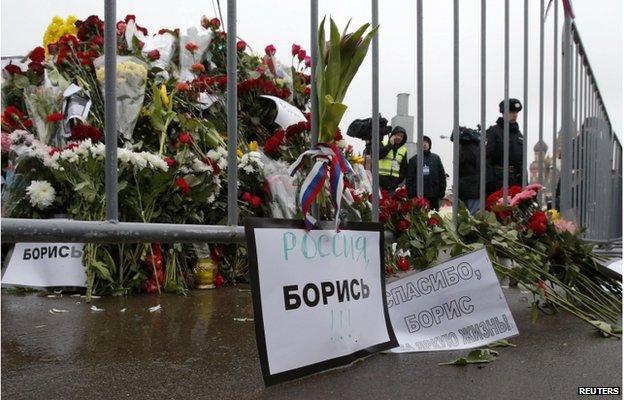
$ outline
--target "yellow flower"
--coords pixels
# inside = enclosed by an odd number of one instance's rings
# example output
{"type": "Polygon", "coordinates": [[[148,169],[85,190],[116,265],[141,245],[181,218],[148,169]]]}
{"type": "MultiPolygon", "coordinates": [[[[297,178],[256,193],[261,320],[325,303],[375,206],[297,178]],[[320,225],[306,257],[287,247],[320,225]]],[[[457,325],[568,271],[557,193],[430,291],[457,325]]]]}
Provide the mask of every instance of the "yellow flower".
{"type": "Polygon", "coordinates": [[[160,96],[162,103],[164,107],[168,107],[170,100],[167,91],[166,85],[164,84],[163,83],[160,87],[160,96]]]}
{"type": "Polygon", "coordinates": [[[238,157],[241,158],[244,154],[243,152],[239,147],[236,152],[238,157]]]}
{"type": "Polygon", "coordinates": [[[549,218],[553,223],[558,221],[561,219],[560,214],[556,209],[551,209],[547,211],[547,213],[549,218]]]}
{"type": "Polygon", "coordinates": [[[54,43],[58,42],[61,37],[65,35],[74,35],[77,33],[77,29],[75,25],[77,18],[74,16],[68,16],[65,22],[60,16],[55,16],[50,23],[46,29],[43,39],[43,46],[47,53],[48,50],[48,45],[54,43]]]}
{"type": "Polygon", "coordinates": [[[253,141],[248,144],[249,151],[257,151],[258,149],[258,145],[257,141],[253,141]]]}

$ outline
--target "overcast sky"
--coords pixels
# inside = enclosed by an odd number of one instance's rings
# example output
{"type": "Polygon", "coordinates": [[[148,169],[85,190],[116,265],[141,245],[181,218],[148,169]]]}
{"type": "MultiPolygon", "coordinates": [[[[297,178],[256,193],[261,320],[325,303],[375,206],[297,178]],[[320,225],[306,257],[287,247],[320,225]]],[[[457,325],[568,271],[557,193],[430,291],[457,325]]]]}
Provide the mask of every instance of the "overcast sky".
{"type": "MultiPolygon", "coordinates": [[[[424,2],[424,133],[433,138],[433,151],[440,154],[448,173],[452,166],[452,147],[450,141],[438,138],[451,132],[453,123],[453,0],[430,0],[424,2]]],[[[573,0],[577,24],[616,133],[621,137],[622,125],[622,0],[573,0]]],[[[415,0],[385,0],[380,2],[380,111],[389,121],[396,113],[396,94],[403,92],[410,94],[410,114],[416,116],[416,79],[415,0]]],[[[263,52],[265,45],[272,44],[277,48],[277,57],[284,63],[290,63],[290,46],[296,42],[308,50],[310,41],[309,16],[309,2],[301,0],[238,0],[238,34],[257,52],[263,52]]],[[[103,15],[103,1],[67,0],[22,0],[1,2],[1,54],[5,56],[21,54],[40,44],[45,28],[54,15],[65,16],[72,14],[84,19],[91,14],[103,15]]],[[[460,125],[476,127],[480,116],[480,0],[460,0],[460,125]]],[[[137,22],[152,33],[163,27],[182,29],[198,25],[201,15],[215,16],[215,0],[174,2],[158,0],[118,1],[117,14],[119,20],[129,13],[137,15],[137,22]]],[[[487,125],[492,124],[498,116],[498,104],[503,97],[504,0],[487,0],[487,125]]],[[[539,0],[530,0],[529,76],[528,127],[526,134],[530,148],[529,159],[533,158],[532,147],[538,139],[539,49],[539,0]]],[[[523,99],[523,1],[515,0],[511,2],[511,17],[510,96],[523,99]]],[[[349,106],[341,125],[344,132],[352,119],[369,117],[371,113],[371,72],[370,53],[353,82],[344,103],[349,106]]],[[[363,0],[319,0],[319,16],[331,15],[342,28],[351,17],[353,26],[357,26],[371,19],[370,2],[363,0]]],[[[547,18],[545,44],[544,139],[552,149],[553,119],[553,9],[547,18]]],[[[227,1],[221,0],[224,19],[227,1]]],[[[560,6],[559,23],[563,21],[563,11],[560,6]]],[[[521,128],[526,114],[522,112],[520,118],[521,128]]]]}

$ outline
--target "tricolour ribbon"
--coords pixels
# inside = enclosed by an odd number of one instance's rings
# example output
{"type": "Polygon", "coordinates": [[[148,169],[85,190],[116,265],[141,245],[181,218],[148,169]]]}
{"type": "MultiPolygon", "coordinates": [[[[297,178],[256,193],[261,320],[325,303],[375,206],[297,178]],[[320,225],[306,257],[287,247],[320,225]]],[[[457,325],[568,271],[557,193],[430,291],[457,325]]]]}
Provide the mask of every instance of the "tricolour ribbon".
{"type": "Polygon", "coordinates": [[[306,227],[309,231],[316,224],[316,220],[309,212],[312,205],[317,196],[324,186],[329,173],[329,179],[330,195],[335,212],[336,231],[338,229],[340,221],[339,217],[344,188],[344,174],[352,172],[352,168],[347,160],[336,146],[319,143],[318,145],[302,153],[293,164],[289,167],[288,172],[292,176],[301,168],[306,157],[311,157],[315,162],[313,167],[304,180],[301,187],[299,195],[299,203],[301,207],[306,227]]]}

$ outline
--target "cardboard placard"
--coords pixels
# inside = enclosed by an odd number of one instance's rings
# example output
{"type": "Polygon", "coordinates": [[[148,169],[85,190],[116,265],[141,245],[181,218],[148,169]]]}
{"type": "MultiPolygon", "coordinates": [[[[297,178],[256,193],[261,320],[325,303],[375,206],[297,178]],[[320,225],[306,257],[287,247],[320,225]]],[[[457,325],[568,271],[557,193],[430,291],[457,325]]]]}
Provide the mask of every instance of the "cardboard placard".
{"type": "Polygon", "coordinates": [[[388,300],[388,307],[395,333],[399,342],[399,347],[390,350],[394,353],[467,349],[477,347],[518,334],[518,330],[486,251],[482,249],[450,260],[430,269],[414,273],[390,283],[386,287],[386,296],[388,300]]]}
{"type": "Polygon", "coordinates": [[[11,285],[42,288],[65,287],[79,288],[86,287],[86,275],[82,260],[84,244],[76,243],[16,243],[2,280],[2,285],[11,285]]]}
{"type": "Polygon", "coordinates": [[[397,342],[392,330],[386,306],[384,271],[382,267],[383,255],[383,233],[381,224],[363,223],[345,224],[337,234],[333,222],[319,223],[320,228],[306,232],[303,221],[247,218],[246,229],[257,342],[264,382],[267,386],[347,364],[370,354],[395,347],[397,342]]]}

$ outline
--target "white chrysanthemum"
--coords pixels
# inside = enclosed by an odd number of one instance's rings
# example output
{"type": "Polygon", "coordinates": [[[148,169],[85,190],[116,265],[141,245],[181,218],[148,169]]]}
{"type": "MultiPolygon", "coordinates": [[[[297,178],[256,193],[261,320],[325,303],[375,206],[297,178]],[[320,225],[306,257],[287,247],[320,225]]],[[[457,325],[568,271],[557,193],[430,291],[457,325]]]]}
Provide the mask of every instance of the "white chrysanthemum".
{"type": "Polygon", "coordinates": [[[211,194],[207,199],[207,204],[212,204],[216,199],[215,195],[213,194],[211,194]]]}
{"type": "Polygon", "coordinates": [[[105,144],[101,143],[96,144],[90,148],[91,154],[95,157],[102,157],[102,159],[105,155],[105,144]]]}
{"type": "Polygon", "coordinates": [[[212,167],[210,165],[206,164],[202,161],[198,160],[200,159],[195,158],[192,162],[192,167],[195,172],[201,172],[212,171],[212,167]]]}
{"type": "Polygon", "coordinates": [[[136,167],[139,169],[143,169],[147,168],[148,163],[146,159],[143,154],[144,153],[132,153],[131,161],[134,165],[136,167]]]}
{"type": "Polygon", "coordinates": [[[242,168],[245,172],[246,172],[250,174],[253,174],[254,172],[254,168],[250,165],[248,165],[242,168]]]}
{"type": "Polygon", "coordinates": [[[59,165],[57,161],[58,157],[55,158],[54,155],[55,156],[59,153],[55,153],[52,157],[47,157],[43,158],[43,162],[44,166],[48,167],[48,168],[57,170],[59,169],[59,165]]]}
{"type": "Polygon", "coordinates": [[[119,148],[117,154],[118,160],[124,163],[129,163],[133,157],[133,152],[127,149],[121,148],[119,148]]]}
{"type": "Polygon", "coordinates": [[[33,207],[36,207],[40,209],[44,209],[52,204],[55,198],[55,190],[49,182],[45,181],[40,181],[34,180],[26,189],[26,193],[28,194],[30,203],[33,207]]]}
{"type": "Polygon", "coordinates": [[[169,168],[165,161],[159,156],[148,152],[144,152],[140,154],[147,162],[152,170],[154,170],[159,169],[164,171],[168,171],[169,168]]]}

